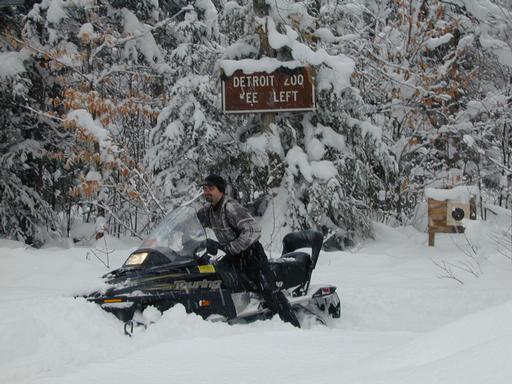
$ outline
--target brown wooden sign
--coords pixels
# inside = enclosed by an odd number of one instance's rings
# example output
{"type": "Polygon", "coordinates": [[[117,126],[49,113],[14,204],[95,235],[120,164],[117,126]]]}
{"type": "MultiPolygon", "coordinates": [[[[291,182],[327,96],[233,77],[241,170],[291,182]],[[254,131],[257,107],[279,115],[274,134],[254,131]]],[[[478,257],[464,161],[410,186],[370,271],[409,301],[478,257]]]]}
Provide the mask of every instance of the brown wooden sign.
{"type": "Polygon", "coordinates": [[[257,72],[245,75],[242,70],[237,70],[230,76],[222,75],[222,97],[224,113],[242,113],[300,111],[315,110],[315,100],[313,80],[310,70],[304,67],[292,68],[280,67],[272,73],[262,72],[257,72]]]}

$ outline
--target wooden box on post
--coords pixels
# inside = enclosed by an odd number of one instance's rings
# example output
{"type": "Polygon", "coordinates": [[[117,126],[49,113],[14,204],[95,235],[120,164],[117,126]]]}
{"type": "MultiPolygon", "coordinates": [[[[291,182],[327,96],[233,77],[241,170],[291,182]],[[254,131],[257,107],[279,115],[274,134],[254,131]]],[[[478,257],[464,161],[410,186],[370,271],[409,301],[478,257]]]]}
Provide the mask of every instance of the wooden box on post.
{"type": "Polygon", "coordinates": [[[465,228],[462,225],[462,219],[469,219],[476,220],[476,201],[474,197],[471,197],[468,203],[465,202],[452,200],[436,200],[432,198],[427,198],[428,206],[428,222],[429,246],[435,246],[435,233],[464,233],[465,228]]]}

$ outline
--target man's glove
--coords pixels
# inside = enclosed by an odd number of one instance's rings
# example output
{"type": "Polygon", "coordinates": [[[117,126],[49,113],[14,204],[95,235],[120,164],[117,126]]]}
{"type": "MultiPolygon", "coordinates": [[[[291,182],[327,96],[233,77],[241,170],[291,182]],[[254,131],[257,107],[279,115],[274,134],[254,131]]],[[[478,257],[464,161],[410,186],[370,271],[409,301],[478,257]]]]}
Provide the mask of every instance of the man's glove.
{"type": "Polygon", "coordinates": [[[207,254],[209,253],[205,253],[205,254],[201,256],[197,259],[197,263],[200,265],[202,265],[209,264],[211,259],[210,255],[207,254]]]}
{"type": "Polygon", "coordinates": [[[219,247],[219,243],[216,241],[212,239],[207,239],[206,242],[206,247],[208,254],[215,255],[217,254],[219,247]]]}
{"type": "Polygon", "coordinates": [[[230,254],[227,250],[227,244],[221,244],[216,241],[209,239],[207,239],[207,250],[208,254],[214,255],[210,258],[209,263],[215,262],[215,263],[220,261],[225,258],[229,258],[230,254]],[[218,249],[225,253],[224,254],[218,255],[217,254],[218,249]]]}

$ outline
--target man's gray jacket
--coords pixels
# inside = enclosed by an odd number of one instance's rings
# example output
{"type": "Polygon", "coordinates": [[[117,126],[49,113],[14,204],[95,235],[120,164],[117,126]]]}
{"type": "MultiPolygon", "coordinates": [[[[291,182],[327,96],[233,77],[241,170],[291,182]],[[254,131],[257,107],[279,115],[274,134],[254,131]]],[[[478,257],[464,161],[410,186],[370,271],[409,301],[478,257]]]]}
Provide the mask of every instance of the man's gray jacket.
{"type": "Polygon", "coordinates": [[[260,238],[261,233],[261,229],[259,225],[249,212],[236,201],[226,196],[215,206],[208,204],[201,208],[198,212],[198,217],[204,227],[210,227],[214,232],[218,241],[225,249],[227,254],[238,255],[248,248],[260,238]]]}

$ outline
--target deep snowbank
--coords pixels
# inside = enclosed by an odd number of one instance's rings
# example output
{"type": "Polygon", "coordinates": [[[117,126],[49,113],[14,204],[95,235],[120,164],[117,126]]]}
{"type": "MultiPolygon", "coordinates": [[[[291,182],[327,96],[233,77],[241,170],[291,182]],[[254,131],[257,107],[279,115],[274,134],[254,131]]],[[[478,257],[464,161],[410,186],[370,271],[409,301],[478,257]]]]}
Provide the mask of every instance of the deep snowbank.
{"type": "MultiPolygon", "coordinates": [[[[464,286],[451,279],[437,277],[441,273],[431,260],[454,262],[464,259],[464,239],[453,236],[438,236],[435,249],[426,246],[427,236],[410,228],[394,229],[377,224],[375,239],[350,252],[322,253],[313,278],[314,282],[329,282],[339,287],[343,305],[342,319],[330,328],[318,326],[297,330],[275,318],[271,321],[235,326],[207,322],[177,307],[165,313],[157,323],[129,338],[123,335],[121,322],[94,305],[72,297],[102,284],[99,277],[108,270],[94,256],[86,260],[87,248],[50,248],[38,250],[24,248],[22,244],[0,240],[0,383],[89,383],[93,382],[156,383],[182,382],[201,383],[236,381],[246,383],[329,383],[342,381],[353,383],[508,383],[512,378],[512,371],[507,365],[512,348],[512,266],[509,260],[495,252],[486,234],[489,228],[481,228],[479,250],[482,273],[480,278],[459,271],[464,286]]],[[[112,269],[121,264],[136,244],[109,239],[110,247],[119,249],[110,255],[112,269]]]]}
{"type": "Polygon", "coordinates": [[[512,352],[512,300],[504,304],[469,315],[418,337],[407,343],[377,356],[355,370],[346,373],[346,377],[352,382],[393,383],[481,383],[505,383],[510,382],[512,375],[512,369],[507,358],[512,352]]]}

